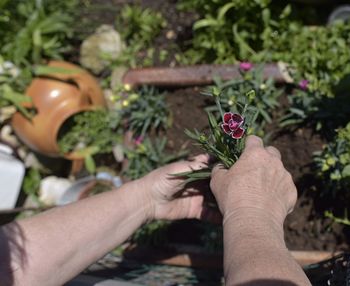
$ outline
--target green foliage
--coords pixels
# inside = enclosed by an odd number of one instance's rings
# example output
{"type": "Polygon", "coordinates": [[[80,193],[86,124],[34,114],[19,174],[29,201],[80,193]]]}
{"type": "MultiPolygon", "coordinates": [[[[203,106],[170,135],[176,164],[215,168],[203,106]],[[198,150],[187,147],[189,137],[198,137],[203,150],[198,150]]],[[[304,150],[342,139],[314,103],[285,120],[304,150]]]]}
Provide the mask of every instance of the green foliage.
{"type": "Polygon", "coordinates": [[[273,40],[265,41],[264,50],[261,54],[260,57],[268,61],[283,61],[289,63],[292,69],[291,72],[296,82],[302,79],[307,79],[309,83],[308,87],[311,92],[317,92],[315,96],[326,96],[330,97],[334,96],[334,89],[344,77],[350,73],[350,51],[348,47],[350,44],[350,23],[337,22],[329,26],[312,27],[304,26],[295,23],[291,23],[286,30],[273,40]]]}
{"type": "Polygon", "coordinates": [[[345,75],[350,73],[350,52],[348,48],[350,41],[350,23],[339,22],[329,26],[308,26],[302,24],[313,14],[307,10],[304,15],[298,11],[297,7],[267,0],[258,1],[240,0],[227,1],[223,0],[214,1],[198,0],[182,0],[180,7],[198,12],[202,17],[193,24],[194,36],[192,45],[183,56],[179,55],[177,60],[188,63],[201,63],[206,62],[213,63],[233,63],[239,60],[248,60],[259,62],[283,61],[290,64],[293,77],[296,82],[302,79],[306,79],[310,82],[309,87],[310,91],[318,91],[320,95],[333,96],[335,87],[345,75]]]}
{"type": "Polygon", "coordinates": [[[120,14],[116,21],[117,27],[124,27],[121,29],[122,37],[129,43],[144,44],[148,46],[152,44],[153,39],[158,35],[161,30],[166,24],[166,22],[162,15],[158,12],[153,11],[149,8],[143,9],[139,6],[133,6],[127,5],[122,8],[122,10],[120,14]]]}
{"type": "Polygon", "coordinates": [[[122,37],[127,44],[127,48],[124,50],[122,55],[116,60],[114,64],[119,64],[135,67],[140,65],[145,66],[152,65],[155,50],[151,46],[155,38],[167,24],[161,13],[154,11],[148,8],[143,9],[139,6],[125,5],[122,9],[116,20],[116,24],[117,30],[121,32],[122,37]],[[141,51],[146,51],[145,56],[140,56],[141,51]]]}
{"type": "Polygon", "coordinates": [[[177,154],[169,154],[165,152],[167,140],[166,138],[157,138],[153,141],[147,137],[141,144],[138,144],[134,150],[126,150],[126,156],[128,160],[128,166],[124,173],[124,175],[130,179],[136,179],[140,178],[153,170],[170,163],[185,157],[188,152],[181,152],[177,154]]]}
{"type": "Polygon", "coordinates": [[[73,33],[72,27],[73,19],[70,14],[78,1],[58,1],[62,3],[55,1],[32,1],[10,1],[5,4],[0,17],[0,24],[2,27],[0,34],[2,41],[1,53],[8,59],[17,64],[39,63],[42,58],[61,58],[61,54],[68,50],[67,39],[71,38],[73,33]]]}
{"type": "Polygon", "coordinates": [[[325,212],[325,215],[338,223],[350,225],[350,221],[348,215],[348,210],[349,210],[347,202],[349,201],[350,177],[350,121],[345,128],[342,128],[337,131],[337,135],[333,141],[324,146],[323,150],[315,153],[314,159],[319,177],[322,179],[323,185],[322,191],[323,191],[322,195],[330,195],[331,198],[335,198],[340,201],[345,203],[345,204],[342,210],[339,206],[335,209],[333,205],[329,206],[329,210],[325,212]]]}
{"type": "Polygon", "coordinates": [[[13,90],[10,85],[6,84],[2,84],[1,86],[0,84],[0,108],[6,106],[12,105],[16,107],[28,120],[32,117],[34,110],[31,110],[23,107],[22,104],[27,103],[31,103],[31,98],[24,95],[13,90]]]}
{"type": "Polygon", "coordinates": [[[346,124],[350,116],[350,111],[349,107],[350,103],[350,98],[347,93],[340,93],[331,98],[327,97],[323,97],[317,92],[312,92],[308,90],[304,91],[304,90],[295,89],[288,97],[290,107],[285,115],[281,120],[280,126],[283,127],[295,125],[307,125],[311,127],[322,134],[322,136],[328,139],[332,139],[335,134],[335,129],[346,124]]]}
{"type": "Polygon", "coordinates": [[[39,170],[32,168],[30,168],[26,173],[23,182],[22,189],[26,195],[30,196],[33,199],[37,202],[39,202],[37,194],[38,194],[40,188],[41,176],[39,170]]]}
{"type": "MultiPolygon", "coordinates": [[[[229,1],[223,0],[214,1],[198,0],[182,0],[179,8],[194,11],[200,14],[201,18],[193,25],[194,35],[192,46],[184,55],[186,61],[190,60],[193,63],[205,62],[226,63],[232,63],[238,60],[248,59],[262,49],[264,42],[265,35],[271,33],[276,33],[284,28],[287,24],[285,20],[291,12],[290,6],[284,6],[276,2],[271,3],[271,0],[258,0],[254,1],[246,0],[233,0],[229,1]]],[[[183,61],[181,57],[178,58],[183,61]]]]}
{"type": "Polygon", "coordinates": [[[116,131],[119,125],[119,118],[116,118],[108,112],[104,110],[98,110],[94,111],[88,111],[76,114],[66,121],[60,131],[58,137],[58,143],[61,153],[76,152],[83,152],[87,151],[86,154],[106,153],[111,152],[113,145],[121,138],[117,131],[116,131]]]}
{"type": "MultiPolygon", "coordinates": [[[[252,90],[255,90],[255,95],[250,104],[255,107],[258,113],[257,118],[254,124],[250,126],[252,130],[249,131],[262,136],[264,135],[264,128],[266,124],[272,122],[271,113],[279,106],[278,99],[282,93],[282,89],[277,89],[272,78],[265,80],[263,77],[263,65],[246,72],[241,72],[242,78],[234,79],[226,82],[216,81],[217,88],[221,90],[220,99],[220,105],[223,110],[230,110],[236,113],[240,113],[235,103],[244,101],[245,94],[252,90]]],[[[205,109],[208,111],[216,113],[218,119],[220,115],[218,108],[216,104],[205,109]]],[[[210,92],[208,95],[213,96],[210,92]]]]}
{"type": "Polygon", "coordinates": [[[9,1],[0,1],[0,106],[13,105],[29,119],[32,112],[22,107],[21,103],[30,100],[23,95],[23,92],[31,80],[33,75],[33,70],[32,65],[40,62],[45,58],[61,58],[61,54],[69,49],[68,41],[73,34],[72,26],[73,18],[72,16],[74,9],[78,4],[78,0],[69,1],[39,0],[29,0],[27,1],[15,0],[9,1]]]}
{"type": "Polygon", "coordinates": [[[165,129],[171,125],[171,119],[168,107],[166,103],[164,93],[160,93],[159,90],[154,87],[149,87],[145,86],[134,92],[127,92],[116,97],[115,100],[121,102],[121,111],[122,117],[126,119],[129,127],[134,133],[135,136],[143,136],[152,129],[156,130],[165,129]]]}
{"type": "Polygon", "coordinates": [[[317,166],[319,176],[323,179],[328,190],[336,196],[338,192],[343,192],[347,191],[350,187],[350,123],[348,123],[346,127],[338,130],[334,141],[329,143],[324,147],[323,151],[316,153],[315,158],[315,162],[317,166]]]}

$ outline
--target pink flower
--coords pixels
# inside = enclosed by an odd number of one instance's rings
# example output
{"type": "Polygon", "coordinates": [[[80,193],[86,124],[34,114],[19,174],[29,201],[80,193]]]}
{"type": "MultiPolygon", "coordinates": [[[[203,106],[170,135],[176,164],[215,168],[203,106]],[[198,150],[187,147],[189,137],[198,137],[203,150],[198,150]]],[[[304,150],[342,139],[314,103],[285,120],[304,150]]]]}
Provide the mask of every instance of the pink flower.
{"type": "Polygon", "coordinates": [[[142,144],[144,138],[141,136],[140,136],[136,138],[134,142],[135,142],[136,145],[138,145],[142,144]]]}
{"type": "Polygon", "coordinates": [[[240,114],[229,112],[228,112],[224,114],[223,118],[223,122],[221,126],[224,132],[229,135],[233,138],[235,139],[239,139],[243,136],[245,131],[242,127],[243,123],[244,123],[244,119],[240,114]]]}
{"type": "Polygon", "coordinates": [[[304,91],[308,89],[308,87],[309,81],[305,79],[304,79],[300,81],[298,85],[300,89],[304,90],[304,91]]]}
{"type": "Polygon", "coordinates": [[[239,68],[243,71],[246,72],[252,69],[253,68],[253,64],[249,62],[242,62],[239,64],[239,68]]]}

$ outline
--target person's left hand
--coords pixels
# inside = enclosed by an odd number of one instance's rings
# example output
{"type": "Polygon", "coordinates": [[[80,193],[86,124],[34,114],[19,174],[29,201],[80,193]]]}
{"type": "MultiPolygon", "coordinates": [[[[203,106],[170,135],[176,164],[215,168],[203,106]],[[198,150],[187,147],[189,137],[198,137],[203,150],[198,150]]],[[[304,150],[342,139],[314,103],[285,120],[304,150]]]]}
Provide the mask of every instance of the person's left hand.
{"type": "Polygon", "coordinates": [[[184,185],[184,178],[173,176],[171,175],[174,174],[181,173],[193,170],[197,170],[206,167],[209,159],[209,155],[200,155],[195,157],[190,161],[180,161],[160,168],[153,171],[141,179],[140,182],[147,193],[147,198],[151,205],[151,219],[164,219],[171,220],[189,218],[194,218],[207,220],[215,222],[219,222],[221,217],[220,213],[204,205],[204,201],[203,192],[193,185],[189,186],[184,185]]]}

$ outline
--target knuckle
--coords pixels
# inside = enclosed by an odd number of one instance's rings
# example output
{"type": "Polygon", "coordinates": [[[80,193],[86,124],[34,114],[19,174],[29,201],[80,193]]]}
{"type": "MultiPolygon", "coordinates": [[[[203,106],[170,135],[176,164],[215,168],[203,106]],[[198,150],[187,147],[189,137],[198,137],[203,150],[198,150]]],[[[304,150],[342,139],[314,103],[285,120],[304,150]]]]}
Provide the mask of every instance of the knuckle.
{"type": "Polygon", "coordinates": [[[248,159],[255,160],[257,162],[262,162],[266,160],[269,156],[268,152],[265,149],[261,148],[254,148],[248,155],[248,159]]]}

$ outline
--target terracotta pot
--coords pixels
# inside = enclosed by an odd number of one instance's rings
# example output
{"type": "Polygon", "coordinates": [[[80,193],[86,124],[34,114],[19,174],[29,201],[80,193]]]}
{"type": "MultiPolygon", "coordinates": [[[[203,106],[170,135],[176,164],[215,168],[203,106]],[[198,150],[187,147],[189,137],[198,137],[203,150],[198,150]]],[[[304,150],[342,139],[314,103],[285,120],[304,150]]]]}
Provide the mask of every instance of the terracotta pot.
{"type": "MultiPolygon", "coordinates": [[[[18,112],[12,118],[12,126],[18,137],[27,145],[32,149],[47,156],[56,157],[61,156],[57,142],[57,138],[59,130],[67,119],[75,114],[105,106],[105,102],[102,91],[97,82],[88,72],[75,65],[65,62],[53,61],[49,63],[50,67],[64,68],[66,71],[59,74],[51,74],[48,76],[35,78],[27,89],[26,94],[32,98],[32,105],[37,111],[36,115],[30,120],[27,119],[18,112]]],[[[70,159],[77,159],[77,157],[67,154],[63,157],[70,159]]]]}

